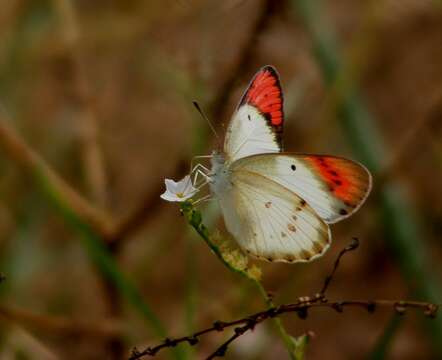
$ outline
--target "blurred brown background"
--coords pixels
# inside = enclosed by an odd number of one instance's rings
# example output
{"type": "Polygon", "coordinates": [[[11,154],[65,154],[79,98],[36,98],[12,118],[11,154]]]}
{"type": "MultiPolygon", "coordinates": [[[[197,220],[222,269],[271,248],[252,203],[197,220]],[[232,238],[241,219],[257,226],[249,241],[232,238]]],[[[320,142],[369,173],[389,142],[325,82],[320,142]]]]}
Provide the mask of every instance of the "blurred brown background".
{"type": "MultiPolygon", "coordinates": [[[[100,212],[91,236],[50,196],[21,149],[9,146],[4,131],[0,131],[0,270],[7,278],[0,285],[0,359],[98,359],[127,358],[133,345],[140,348],[160,342],[160,336],[137,310],[136,296],[107,276],[106,269],[113,269],[92,244],[103,244],[171,336],[181,336],[209,325],[215,320],[233,320],[264,308],[263,300],[252,286],[227,270],[181,218],[177,206],[159,201],[165,177],[178,179],[185,174],[192,156],[211,152],[213,142],[207,126],[190,103],[197,99],[217,126],[227,121],[249,80],[261,65],[272,64],[279,70],[285,95],[286,128],[284,137],[286,150],[341,155],[362,161],[375,172],[373,192],[357,215],[332,227],[334,244],[325,256],[309,264],[260,264],[264,285],[278,303],[294,301],[300,296],[317,292],[337,253],[355,236],[361,240],[360,249],[343,260],[328,296],[339,299],[363,298],[414,299],[441,302],[442,162],[442,2],[425,0],[330,1],[172,0],[161,1],[5,0],[0,1],[0,127],[10,127],[72,187],[100,212]],[[342,65],[327,67],[327,55],[336,54],[342,65]]],[[[429,320],[412,310],[398,322],[392,321],[392,310],[380,310],[371,315],[357,308],[339,314],[326,309],[313,311],[305,321],[289,314],[282,320],[293,337],[312,330],[315,334],[308,347],[305,359],[434,359],[442,355],[442,320],[429,320]],[[386,340],[387,353],[376,352],[382,339],[386,340]],[[388,324],[393,325],[390,338],[383,335],[388,324]]],[[[270,323],[262,325],[230,346],[227,359],[285,359],[288,355],[270,323]]],[[[192,350],[186,344],[182,351],[186,359],[205,358],[228,334],[210,335],[192,350]]],[[[210,227],[224,229],[220,218],[210,227]]],[[[170,358],[167,350],[157,358],[170,358]]]]}

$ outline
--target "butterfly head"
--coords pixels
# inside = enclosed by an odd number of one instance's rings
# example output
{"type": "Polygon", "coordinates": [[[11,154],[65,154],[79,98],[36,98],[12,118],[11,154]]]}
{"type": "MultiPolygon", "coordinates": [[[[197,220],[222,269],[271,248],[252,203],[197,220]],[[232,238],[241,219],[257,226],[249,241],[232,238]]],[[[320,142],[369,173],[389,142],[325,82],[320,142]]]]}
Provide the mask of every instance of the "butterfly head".
{"type": "Polygon", "coordinates": [[[222,152],[218,150],[214,150],[212,153],[211,163],[212,167],[212,173],[219,173],[224,167],[225,169],[225,156],[222,152]]]}
{"type": "Polygon", "coordinates": [[[229,167],[225,157],[224,153],[215,150],[212,154],[211,163],[211,172],[209,176],[211,177],[210,185],[212,192],[220,196],[220,194],[229,189],[231,184],[229,180],[229,167]]]}

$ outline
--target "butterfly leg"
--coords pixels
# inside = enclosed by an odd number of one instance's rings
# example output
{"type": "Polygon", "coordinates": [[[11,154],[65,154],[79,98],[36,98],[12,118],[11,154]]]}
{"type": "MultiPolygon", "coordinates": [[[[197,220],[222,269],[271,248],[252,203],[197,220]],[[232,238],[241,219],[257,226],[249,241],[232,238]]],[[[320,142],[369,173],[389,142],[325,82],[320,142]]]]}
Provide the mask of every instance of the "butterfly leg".
{"type": "Polygon", "coordinates": [[[199,169],[205,171],[207,173],[211,171],[206,167],[200,163],[198,163],[198,164],[194,166],[191,170],[191,173],[193,173],[199,169]]]}
{"type": "Polygon", "coordinates": [[[211,181],[211,179],[206,173],[199,169],[195,171],[195,174],[193,182],[194,183],[196,188],[199,189],[207,184],[211,181]],[[198,176],[199,174],[202,178],[202,182],[198,184],[197,185],[199,178],[198,180],[198,176]]]}
{"type": "Polygon", "coordinates": [[[206,195],[199,199],[193,202],[193,205],[201,204],[203,202],[209,201],[214,199],[211,196],[211,194],[207,194],[209,195],[206,195]]]}
{"type": "Polygon", "coordinates": [[[209,159],[213,157],[213,155],[202,155],[198,156],[194,156],[191,160],[190,165],[190,172],[192,173],[197,166],[202,164],[198,163],[197,165],[193,166],[194,161],[198,159],[209,159]]]}
{"type": "Polygon", "coordinates": [[[207,183],[209,179],[207,175],[210,171],[210,170],[203,165],[201,164],[198,164],[192,169],[191,174],[191,175],[195,176],[193,178],[193,185],[194,183],[197,187],[200,185],[196,185],[198,181],[198,175],[202,176],[204,179],[204,184],[206,184],[207,183]]]}

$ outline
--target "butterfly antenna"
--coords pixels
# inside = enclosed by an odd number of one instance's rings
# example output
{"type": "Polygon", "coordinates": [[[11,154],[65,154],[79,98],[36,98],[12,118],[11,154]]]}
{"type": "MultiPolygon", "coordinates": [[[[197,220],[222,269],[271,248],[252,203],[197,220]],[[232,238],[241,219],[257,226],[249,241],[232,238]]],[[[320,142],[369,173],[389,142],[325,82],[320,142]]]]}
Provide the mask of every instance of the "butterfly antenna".
{"type": "Polygon", "coordinates": [[[216,137],[219,143],[220,139],[220,138],[215,129],[213,125],[205,114],[202,110],[197,101],[192,101],[193,104],[202,117],[206,120],[209,126],[216,137]]]}

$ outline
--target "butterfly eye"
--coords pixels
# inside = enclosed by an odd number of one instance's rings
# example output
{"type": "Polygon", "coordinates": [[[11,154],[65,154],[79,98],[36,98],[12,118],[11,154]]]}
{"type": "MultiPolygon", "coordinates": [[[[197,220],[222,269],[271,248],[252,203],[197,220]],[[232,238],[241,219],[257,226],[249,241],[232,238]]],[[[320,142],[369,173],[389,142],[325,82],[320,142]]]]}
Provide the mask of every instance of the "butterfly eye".
{"type": "Polygon", "coordinates": [[[296,170],[296,166],[293,164],[292,166],[291,164],[291,168],[294,172],[296,170]]]}

